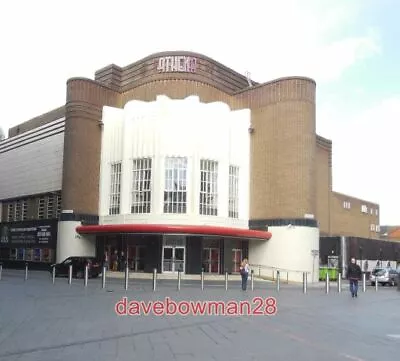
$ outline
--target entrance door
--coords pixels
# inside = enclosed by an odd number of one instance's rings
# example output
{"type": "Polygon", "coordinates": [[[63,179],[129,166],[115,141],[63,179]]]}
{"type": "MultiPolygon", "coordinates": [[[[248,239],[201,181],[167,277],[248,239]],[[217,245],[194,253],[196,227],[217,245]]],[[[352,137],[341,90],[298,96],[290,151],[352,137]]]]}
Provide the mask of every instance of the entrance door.
{"type": "Polygon", "coordinates": [[[128,247],[128,256],[127,254],[129,264],[129,268],[135,272],[140,272],[144,271],[144,266],[145,254],[146,248],[143,246],[131,245],[129,246],[128,247]]]}
{"type": "Polygon", "coordinates": [[[233,267],[232,268],[232,272],[240,272],[240,267],[242,259],[242,250],[240,249],[232,249],[232,258],[233,264],[232,262],[233,267]]]}
{"type": "Polygon", "coordinates": [[[220,258],[219,260],[220,250],[217,248],[204,248],[203,251],[203,263],[204,271],[210,273],[217,273],[217,275],[220,271],[220,258]]]}
{"type": "Polygon", "coordinates": [[[163,246],[163,265],[162,272],[174,272],[181,271],[183,274],[185,271],[185,247],[175,246],[163,246]]]}

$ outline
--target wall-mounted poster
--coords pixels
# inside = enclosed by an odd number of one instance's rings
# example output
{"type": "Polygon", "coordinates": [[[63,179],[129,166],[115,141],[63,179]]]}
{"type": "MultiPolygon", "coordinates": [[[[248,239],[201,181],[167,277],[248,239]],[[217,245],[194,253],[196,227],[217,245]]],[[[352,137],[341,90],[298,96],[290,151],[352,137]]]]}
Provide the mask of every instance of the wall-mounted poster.
{"type": "Polygon", "coordinates": [[[24,255],[25,251],[24,253],[25,249],[23,248],[18,248],[17,253],[17,260],[24,260],[24,255]]]}
{"type": "Polygon", "coordinates": [[[46,263],[53,262],[53,253],[51,249],[45,248],[43,249],[42,250],[42,262],[48,262],[46,263]]]}
{"type": "Polygon", "coordinates": [[[7,223],[0,225],[0,240],[2,246],[6,246],[18,248],[19,247],[29,248],[42,247],[55,248],[57,241],[57,220],[37,220],[33,221],[27,221],[7,223]]]}
{"type": "Polygon", "coordinates": [[[35,248],[34,251],[34,255],[33,260],[37,262],[40,262],[41,260],[41,249],[39,248],[35,248]]]}

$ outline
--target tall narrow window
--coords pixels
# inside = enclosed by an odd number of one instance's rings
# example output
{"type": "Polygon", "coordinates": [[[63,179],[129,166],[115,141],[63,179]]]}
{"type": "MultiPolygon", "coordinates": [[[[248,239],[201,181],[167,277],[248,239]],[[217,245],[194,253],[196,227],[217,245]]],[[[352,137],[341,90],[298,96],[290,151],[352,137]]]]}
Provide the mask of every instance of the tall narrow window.
{"type": "Polygon", "coordinates": [[[27,220],[28,218],[28,202],[26,199],[22,201],[22,220],[27,220]]]}
{"type": "Polygon", "coordinates": [[[13,204],[12,202],[8,204],[8,222],[10,222],[14,221],[14,215],[15,217],[14,210],[14,202],[13,204]]]}
{"type": "Polygon", "coordinates": [[[47,219],[51,219],[53,216],[54,203],[53,196],[54,195],[50,194],[47,199],[47,219]]]}
{"type": "Polygon", "coordinates": [[[20,200],[18,200],[17,202],[16,200],[15,207],[15,221],[19,221],[22,220],[22,204],[20,200]]]}
{"type": "Polygon", "coordinates": [[[164,198],[164,213],[186,213],[187,207],[187,158],[181,157],[170,157],[165,159],[165,175],[164,198]]]}
{"type": "Polygon", "coordinates": [[[61,213],[62,199],[62,198],[61,194],[58,194],[57,197],[56,214],[56,218],[59,218],[61,213]]]}
{"type": "Polygon", "coordinates": [[[44,219],[45,209],[45,199],[44,197],[40,197],[39,199],[38,210],[38,219],[44,219]]]}
{"type": "Polygon", "coordinates": [[[232,218],[238,218],[239,214],[238,210],[239,196],[239,191],[238,187],[239,179],[239,167],[235,166],[229,166],[229,199],[228,212],[228,216],[232,218]]]}
{"type": "Polygon", "coordinates": [[[216,216],[218,213],[218,190],[217,186],[218,180],[218,162],[209,160],[201,160],[200,165],[200,171],[201,175],[200,184],[200,206],[199,213],[202,215],[211,215],[216,216]]]}
{"type": "Polygon", "coordinates": [[[109,215],[113,215],[118,214],[120,213],[121,187],[121,170],[122,166],[121,162],[117,162],[119,163],[115,163],[111,164],[111,183],[110,196],[109,215]]]}
{"type": "Polygon", "coordinates": [[[152,158],[143,158],[139,159],[133,159],[133,177],[132,194],[132,198],[131,213],[140,214],[147,213],[151,213],[151,188],[152,166],[152,158]]]}

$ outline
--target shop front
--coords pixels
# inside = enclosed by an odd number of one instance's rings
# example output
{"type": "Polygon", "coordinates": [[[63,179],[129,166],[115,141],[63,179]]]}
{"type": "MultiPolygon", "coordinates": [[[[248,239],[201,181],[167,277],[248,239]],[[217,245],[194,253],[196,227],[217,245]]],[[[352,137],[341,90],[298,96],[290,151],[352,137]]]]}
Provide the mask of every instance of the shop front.
{"type": "Polygon", "coordinates": [[[210,274],[238,273],[241,261],[248,257],[249,245],[254,238],[267,240],[272,236],[268,232],[219,227],[195,226],[151,225],[110,225],[82,226],[77,228],[77,232],[83,234],[96,234],[96,256],[105,261],[109,270],[122,272],[127,262],[130,272],[152,272],[155,267],[159,273],[175,273],[179,271],[185,274],[199,274],[203,271],[210,274]]]}
{"type": "Polygon", "coordinates": [[[35,269],[48,269],[49,265],[55,262],[55,256],[57,240],[57,220],[36,220],[34,221],[28,221],[4,223],[0,224],[0,262],[2,262],[4,267],[21,268],[28,262],[30,268],[35,269]]]}

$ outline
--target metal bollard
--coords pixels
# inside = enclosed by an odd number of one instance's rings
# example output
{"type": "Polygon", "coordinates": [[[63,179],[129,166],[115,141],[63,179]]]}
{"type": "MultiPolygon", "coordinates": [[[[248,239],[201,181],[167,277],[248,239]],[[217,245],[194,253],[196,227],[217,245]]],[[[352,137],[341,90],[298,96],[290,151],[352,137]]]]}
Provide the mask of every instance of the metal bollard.
{"type": "Polygon", "coordinates": [[[105,287],[106,277],[106,266],[103,266],[102,275],[102,289],[106,288],[105,287]]]}
{"type": "Polygon", "coordinates": [[[156,289],[156,284],[157,274],[157,270],[155,267],[153,270],[153,291],[157,290],[156,289]]]}
{"type": "Polygon", "coordinates": [[[56,270],[54,265],[52,268],[52,283],[55,284],[55,280],[56,270]]]}
{"type": "Polygon", "coordinates": [[[307,274],[305,271],[303,274],[303,293],[306,294],[307,292],[307,274]]]}
{"type": "Polygon", "coordinates": [[[279,293],[280,289],[280,272],[281,271],[277,270],[276,277],[276,289],[279,293]]]}
{"type": "Polygon", "coordinates": [[[84,286],[87,287],[88,281],[88,266],[86,263],[84,272],[84,286]]]}
{"type": "Polygon", "coordinates": [[[178,270],[178,280],[177,289],[180,290],[181,288],[181,272],[182,271],[178,270]]]}
{"type": "Polygon", "coordinates": [[[330,274],[326,273],[326,285],[325,283],[326,288],[326,292],[328,295],[330,288],[330,284],[329,275],[330,274]]]}
{"type": "Polygon", "coordinates": [[[366,275],[367,274],[363,273],[362,278],[362,291],[365,292],[366,292],[366,275]]]}
{"type": "Polygon", "coordinates": [[[376,278],[375,279],[375,290],[377,293],[378,289],[378,282],[376,278]]]}
{"type": "Polygon", "coordinates": [[[28,278],[28,263],[25,263],[25,282],[28,278]]]}
{"type": "Polygon", "coordinates": [[[225,272],[225,290],[228,290],[228,272],[225,272]]]}
{"type": "Polygon", "coordinates": [[[70,265],[69,268],[68,283],[70,286],[72,282],[72,265],[70,265]]]}
{"type": "Polygon", "coordinates": [[[254,291],[254,272],[255,271],[251,270],[251,290],[254,291]]]}
{"type": "Polygon", "coordinates": [[[127,264],[125,268],[125,290],[128,290],[129,273],[129,268],[127,264]]]}
{"type": "Polygon", "coordinates": [[[338,277],[337,282],[338,293],[341,293],[342,288],[341,281],[341,277],[342,277],[341,273],[338,273],[338,277]]]}
{"type": "Polygon", "coordinates": [[[201,290],[204,290],[204,270],[202,270],[201,273],[201,290]]]}
{"type": "Polygon", "coordinates": [[[2,277],[2,269],[3,267],[1,263],[0,266],[0,281],[2,277]]]}

